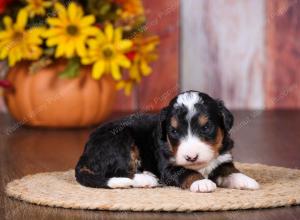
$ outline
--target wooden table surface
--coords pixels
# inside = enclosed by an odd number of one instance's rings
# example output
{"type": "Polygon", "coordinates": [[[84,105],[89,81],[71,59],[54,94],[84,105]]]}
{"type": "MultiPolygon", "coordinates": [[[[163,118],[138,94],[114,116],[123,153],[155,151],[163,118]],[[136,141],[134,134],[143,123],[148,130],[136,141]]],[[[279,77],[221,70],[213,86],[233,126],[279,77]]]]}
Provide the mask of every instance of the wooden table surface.
{"type": "MultiPolygon", "coordinates": [[[[71,210],[59,208],[51,208],[33,205],[6,197],[4,193],[4,187],[7,182],[25,175],[48,171],[63,171],[74,167],[83,149],[84,144],[92,128],[78,129],[39,129],[29,128],[15,122],[4,114],[0,116],[0,128],[1,132],[0,151],[0,219],[109,219],[157,219],[161,220],[170,219],[270,219],[300,219],[300,206],[260,210],[231,211],[221,212],[170,213],[148,212],[119,212],[97,211],[71,210]]],[[[270,112],[254,111],[234,111],[235,119],[236,117],[235,126],[232,132],[235,142],[234,156],[237,161],[275,165],[293,168],[300,168],[300,111],[274,111],[270,112]]],[[[119,117],[121,114],[115,114],[111,117],[119,117]]]]}

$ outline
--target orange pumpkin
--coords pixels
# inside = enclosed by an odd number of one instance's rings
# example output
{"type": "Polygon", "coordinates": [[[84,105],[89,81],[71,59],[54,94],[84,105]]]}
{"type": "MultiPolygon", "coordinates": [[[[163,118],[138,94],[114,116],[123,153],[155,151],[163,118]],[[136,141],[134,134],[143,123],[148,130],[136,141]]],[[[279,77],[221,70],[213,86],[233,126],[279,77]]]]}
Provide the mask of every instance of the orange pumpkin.
{"type": "Polygon", "coordinates": [[[5,92],[4,95],[9,111],[14,118],[21,123],[33,126],[62,127],[80,127],[93,125],[99,123],[105,119],[111,111],[116,93],[114,80],[107,75],[99,80],[92,79],[90,74],[91,68],[86,66],[81,68],[78,76],[71,79],[67,79],[59,77],[59,73],[67,66],[65,61],[60,60],[40,70],[34,74],[28,74],[29,62],[21,62],[9,70],[7,78],[13,85],[13,89],[5,92]]]}

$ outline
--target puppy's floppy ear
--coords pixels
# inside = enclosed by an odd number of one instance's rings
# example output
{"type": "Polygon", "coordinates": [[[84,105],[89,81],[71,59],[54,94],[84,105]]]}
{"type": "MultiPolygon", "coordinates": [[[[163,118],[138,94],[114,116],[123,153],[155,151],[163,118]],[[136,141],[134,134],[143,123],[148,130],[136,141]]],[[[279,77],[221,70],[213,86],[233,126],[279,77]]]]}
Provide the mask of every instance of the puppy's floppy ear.
{"type": "Polygon", "coordinates": [[[159,138],[163,141],[166,141],[167,139],[166,121],[167,119],[168,107],[166,107],[162,109],[160,113],[158,129],[158,134],[159,138]]]}
{"type": "Polygon", "coordinates": [[[234,118],[231,112],[224,106],[224,102],[221,100],[217,100],[219,111],[223,120],[224,127],[226,131],[229,131],[232,127],[234,122],[234,118]]]}

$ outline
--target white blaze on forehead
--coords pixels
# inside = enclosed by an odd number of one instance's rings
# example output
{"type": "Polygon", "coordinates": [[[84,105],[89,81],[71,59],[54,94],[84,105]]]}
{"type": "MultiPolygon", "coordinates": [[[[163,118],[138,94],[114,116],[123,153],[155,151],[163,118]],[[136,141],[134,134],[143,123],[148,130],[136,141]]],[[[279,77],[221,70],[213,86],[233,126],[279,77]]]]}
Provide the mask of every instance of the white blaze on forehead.
{"type": "Polygon", "coordinates": [[[196,103],[203,103],[203,101],[201,97],[200,97],[198,92],[187,92],[180,94],[177,98],[176,102],[174,106],[175,107],[185,106],[188,110],[187,118],[189,118],[189,119],[194,115],[196,111],[195,106],[196,103]]]}

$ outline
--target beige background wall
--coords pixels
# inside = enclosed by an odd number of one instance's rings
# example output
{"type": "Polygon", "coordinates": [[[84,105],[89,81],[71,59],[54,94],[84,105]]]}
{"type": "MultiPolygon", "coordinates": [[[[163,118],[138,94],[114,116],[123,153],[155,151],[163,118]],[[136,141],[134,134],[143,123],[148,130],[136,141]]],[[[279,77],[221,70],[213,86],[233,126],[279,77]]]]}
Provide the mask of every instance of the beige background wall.
{"type": "Polygon", "coordinates": [[[206,0],[181,0],[181,82],[182,90],[193,89],[201,90],[224,100],[230,108],[247,109],[300,108],[300,96],[299,89],[300,77],[299,65],[300,58],[299,54],[300,20],[300,0],[216,0],[212,1],[206,0]]]}

